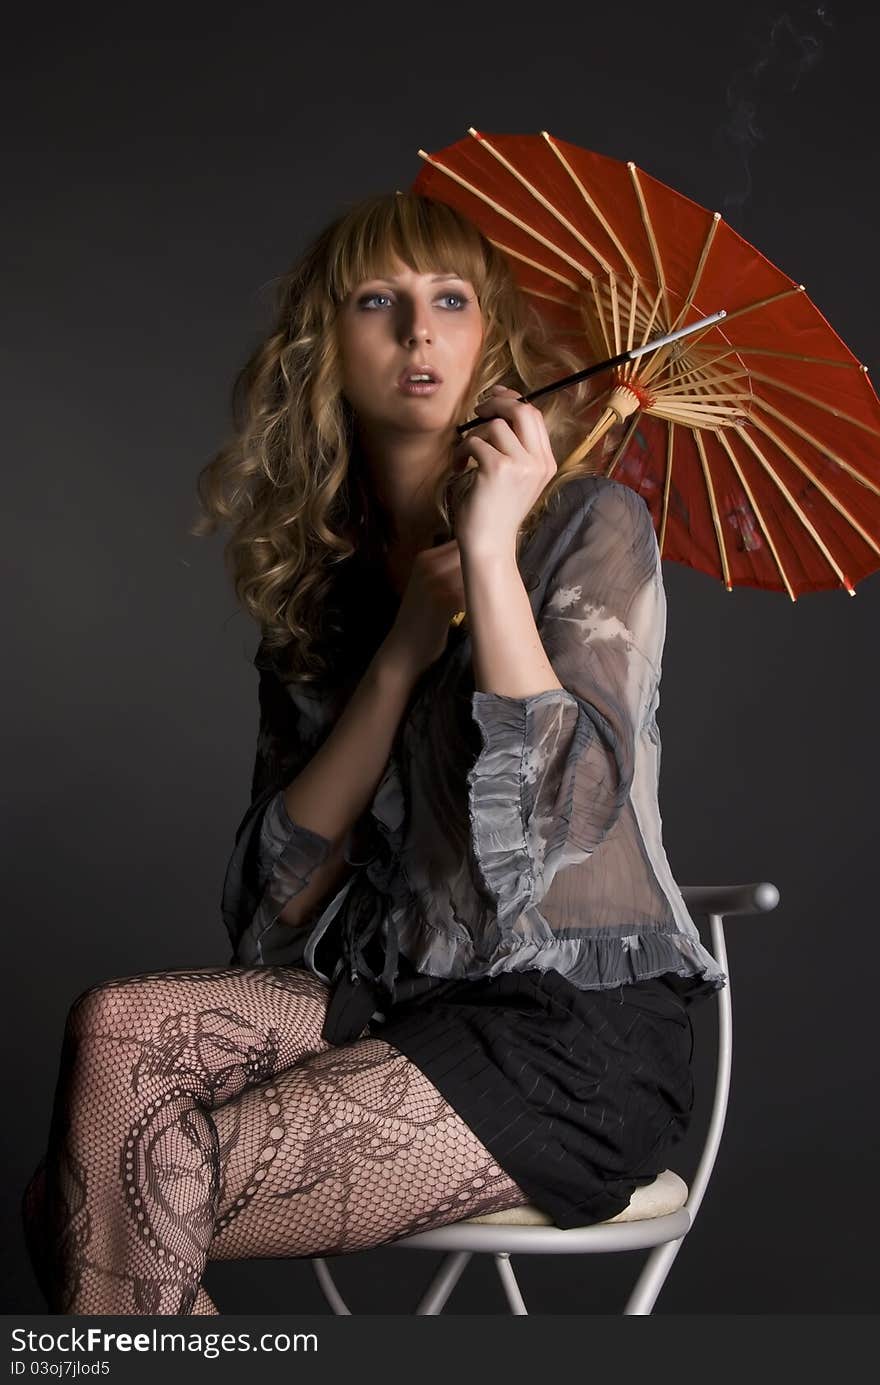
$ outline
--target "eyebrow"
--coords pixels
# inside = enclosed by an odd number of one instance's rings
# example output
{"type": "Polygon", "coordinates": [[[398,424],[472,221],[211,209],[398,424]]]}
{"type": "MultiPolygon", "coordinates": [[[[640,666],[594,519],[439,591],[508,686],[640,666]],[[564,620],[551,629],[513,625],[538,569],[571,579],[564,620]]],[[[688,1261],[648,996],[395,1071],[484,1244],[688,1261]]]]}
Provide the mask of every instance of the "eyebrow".
{"type": "MultiPolygon", "coordinates": [[[[433,282],[442,281],[450,279],[458,279],[462,282],[466,282],[463,277],[453,272],[433,275],[430,280],[433,282]]],[[[364,282],[372,282],[395,283],[400,282],[399,278],[391,277],[374,276],[364,282]]]]}

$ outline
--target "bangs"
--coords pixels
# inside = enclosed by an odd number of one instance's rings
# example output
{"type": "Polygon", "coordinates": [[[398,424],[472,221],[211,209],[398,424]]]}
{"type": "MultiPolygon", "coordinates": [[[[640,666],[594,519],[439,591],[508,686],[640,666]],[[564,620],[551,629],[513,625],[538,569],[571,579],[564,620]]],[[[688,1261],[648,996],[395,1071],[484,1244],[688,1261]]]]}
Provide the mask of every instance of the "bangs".
{"type": "Polygon", "coordinates": [[[436,200],[405,193],[396,193],[367,200],[338,222],[327,264],[328,292],[334,303],[340,304],[359,283],[375,277],[384,277],[392,272],[395,258],[401,260],[416,273],[443,273],[454,274],[471,283],[479,299],[487,276],[486,247],[478,229],[460,217],[455,210],[436,200]]]}

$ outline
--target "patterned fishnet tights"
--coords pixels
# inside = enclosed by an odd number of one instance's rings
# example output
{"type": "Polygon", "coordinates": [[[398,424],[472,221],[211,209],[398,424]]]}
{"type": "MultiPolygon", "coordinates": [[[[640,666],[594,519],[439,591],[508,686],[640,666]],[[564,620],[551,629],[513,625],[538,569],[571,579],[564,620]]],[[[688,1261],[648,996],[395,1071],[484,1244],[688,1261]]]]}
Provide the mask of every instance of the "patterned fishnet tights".
{"type": "Polygon", "coordinates": [[[46,1156],[25,1191],[22,1206],[28,1250],[50,1312],[66,1314],[164,1314],[218,1313],[200,1283],[207,1260],[330,1255],[370,1248],[413,1232],[524,1203],[527,1198],[417,1067],[385,1041],[364,1033],[352,1043],[332,1047],[321,1037],[328,988],[308,972],[292,967],[228,968],[139,974],[94,986],[77,998],[68,1015],[46,1156]]]}

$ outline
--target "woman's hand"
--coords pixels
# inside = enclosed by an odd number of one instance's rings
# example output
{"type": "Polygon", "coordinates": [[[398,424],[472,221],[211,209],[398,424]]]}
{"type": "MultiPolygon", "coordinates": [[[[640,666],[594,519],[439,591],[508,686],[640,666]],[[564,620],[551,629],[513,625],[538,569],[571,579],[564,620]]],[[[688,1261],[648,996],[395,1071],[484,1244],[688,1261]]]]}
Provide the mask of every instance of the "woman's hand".
{"type": "Polygon", "coordinates": [[[456,509],[454,523],[455,535],[462,552],[471,553],[513,552],[521,523],[558,469],[542,414],[531,404],[522,402],[516,390],[496,384],[490,396],[476,407],[476,414],[487,414],[487,422],[469,431],[453,448],[453,464],[462,472],[474,459],[476,476],[473,485],[456,509]]]}
{"type": "Polygon", "coordinates": [[[383,656],[402,666],[417,677],[443,654],[447,643],[452,616],[466,605],[458,541],[454,539],[443,544],[420,551],[415,557],[394,623],[382,645],[383,656]]]}

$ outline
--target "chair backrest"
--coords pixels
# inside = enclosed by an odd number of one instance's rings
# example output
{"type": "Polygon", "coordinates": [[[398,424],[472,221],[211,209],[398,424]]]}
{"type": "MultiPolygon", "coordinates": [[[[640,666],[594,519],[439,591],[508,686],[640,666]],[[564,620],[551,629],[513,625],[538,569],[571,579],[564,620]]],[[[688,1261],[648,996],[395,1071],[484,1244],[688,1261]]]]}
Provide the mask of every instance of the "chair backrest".
{"type": "Polygon", "coordinates": [[[769,912],[777,906],[780,898],[779,889],[769,881],[750,884],[723,886],[683,886],[681,892],[690,912],[707,916],[709,922],[711,939],[706,945],[728,978],[727,984],[716,992],[718,1011],[718,1032],[714,1090],[710,1119],[697,1168],[689,1186],[689,1194],[686,1204],[692,1223],[700,1206],[717,1157],[727,1112],[730,1088],[733,1049],[731,984],[723,922],[724,917],[769,912]]]}

